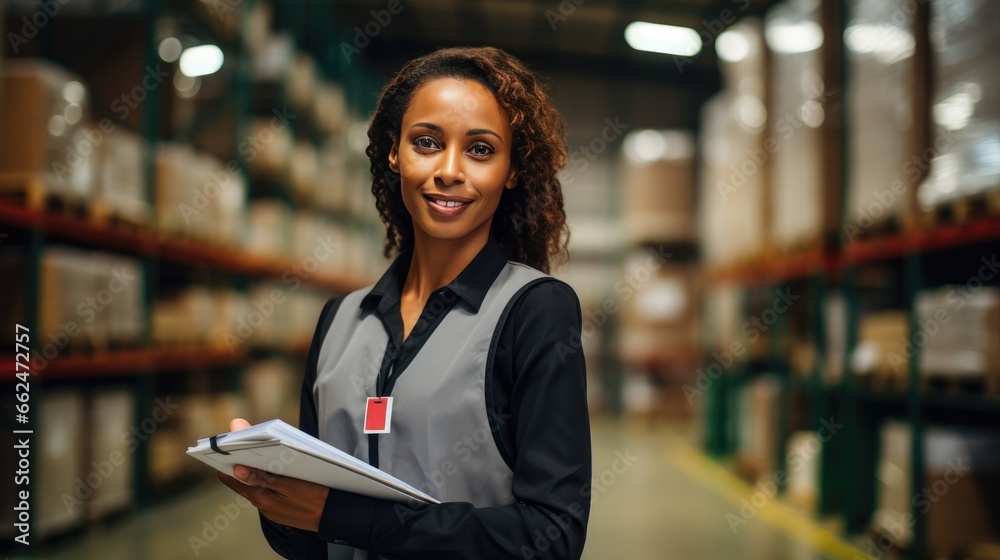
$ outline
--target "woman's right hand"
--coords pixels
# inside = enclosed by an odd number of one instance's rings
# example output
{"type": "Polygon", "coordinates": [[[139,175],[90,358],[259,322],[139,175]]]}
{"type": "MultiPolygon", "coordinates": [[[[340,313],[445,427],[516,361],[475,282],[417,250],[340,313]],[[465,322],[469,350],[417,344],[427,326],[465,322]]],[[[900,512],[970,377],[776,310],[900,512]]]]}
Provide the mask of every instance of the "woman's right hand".
{"type": "Polygon", "coordinates": [[[231,432],[237,431],[251,427],[251,424],[246,420],[242,418],[233,418],[230,423],[229,428],[231,432]]]}

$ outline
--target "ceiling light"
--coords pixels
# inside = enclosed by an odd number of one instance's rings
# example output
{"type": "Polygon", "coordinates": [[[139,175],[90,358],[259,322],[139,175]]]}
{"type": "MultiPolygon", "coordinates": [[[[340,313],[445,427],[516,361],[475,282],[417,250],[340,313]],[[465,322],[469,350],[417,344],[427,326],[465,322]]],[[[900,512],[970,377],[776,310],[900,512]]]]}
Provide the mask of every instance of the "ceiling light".
{"type": "Polygon", "coordinates": [[[794,22],[786,18],[781,17],[768,22],[765,34],[767,44],[776,52],[788,54],[794,54],[814,51],[822,46],[824,38],[822,29],[818,23],[806,20],[794,22]]]}
{"type": "Polygon", "coordinates": [[[224,55],[220,48],[214,45],[203,45],[185,49],[180,57],[180,72],[189,77],[194,77],[211,74],[217,72],[222,66],[224,59],[224,55]]]}
{"type": "Polygon", "coordinates": [[[700,36],[695,30],[690,28],[644,22],[632,22],[625,28],[625,40],[635,50],[690,57],[696,55],[701,51],[702,43],[700,36]]]}

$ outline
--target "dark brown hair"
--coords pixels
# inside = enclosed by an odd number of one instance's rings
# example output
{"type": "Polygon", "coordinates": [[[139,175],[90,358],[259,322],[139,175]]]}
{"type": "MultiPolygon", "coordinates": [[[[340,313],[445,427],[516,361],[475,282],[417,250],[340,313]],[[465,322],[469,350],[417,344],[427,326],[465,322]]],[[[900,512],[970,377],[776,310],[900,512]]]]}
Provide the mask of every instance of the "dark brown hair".
{"type": "Polygon", "coordinates": [[[392,145],[400,140],[403,116],[416,89],[430,80],[447,77],[474,80],[488,88],[509,117],[513,135],[511,162],[517,181],[515,188],[504,190],[491,226],[492,232],[510,260],[523,263],[547,273],[553,260],[559,265],[566,260],[569,236],[560,182],[555,173],[567,163],[567,153],[563,122],[535,75],[517,59],[502,50],[490,47],[443,49],[411,61],[383,88],[368,131],[369,145],[366,150],[373,179],[372,190],[381,219],[386,226],[385,257],[391,257],[394,250],[403,252],[413,247],[412,220],[402,201],[399,175],[389,169],[388,156],[392,145]]]}

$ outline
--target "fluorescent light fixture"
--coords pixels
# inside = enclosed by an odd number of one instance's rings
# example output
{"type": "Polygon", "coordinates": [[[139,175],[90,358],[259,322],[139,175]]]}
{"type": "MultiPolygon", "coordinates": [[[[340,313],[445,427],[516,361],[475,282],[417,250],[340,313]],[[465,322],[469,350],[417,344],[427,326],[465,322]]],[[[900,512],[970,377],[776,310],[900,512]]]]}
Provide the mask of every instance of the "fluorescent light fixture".
{"type": "Polygon", "coordinates": [[[180,57],[180,70],[185,76],[194,77],[211,74],[216,72],[222,67],[224,60],[224,55],[220,48],[214,45],[203,45],[192,47],[184,50],[180,57]]]}
{"type": "Polygon", "coordinates": [[[695,30],[690,28],[644,22],[632,22],[625,28],[625,38],[627,42],[633,49],[651,52],[689,57],[697,55],[701,51],[702,43],[700,36],[695,30]]]}
{"type": "Polygon", "coordinates": [[[876,55],[884,64],[891,64],[907,58],[913,55],[915,51],[915,40],[913,35],[906,30],[894,25],[882,25],[858,24],[849,26],[845,33],[845,43],[853,53],[861,55],[876,55]]]}
{"type": "Polygon", "coordinates": [[[814,51],[822,46],[824,39],[823,31],[819,24],[813,21],[803,20],[794,22],[784,17],[780,17],[768,22],[765,34],[766,41],[770,48],[777,52],[787,54],[796,54],[814,51]]]}

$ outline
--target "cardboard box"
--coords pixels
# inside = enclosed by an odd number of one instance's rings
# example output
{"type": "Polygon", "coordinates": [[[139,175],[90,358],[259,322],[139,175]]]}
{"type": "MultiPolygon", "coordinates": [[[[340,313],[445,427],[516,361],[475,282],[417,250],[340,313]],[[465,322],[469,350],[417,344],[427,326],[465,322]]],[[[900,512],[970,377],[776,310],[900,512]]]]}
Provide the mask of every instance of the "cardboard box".
{"type": "Polygon", "coordinates": [[[694,215],[693,142],[689,133],[678,131],[661,131],[645,130],[630,134],[626,139],[626,157],[623,161],[625,202],[624,219],[627,240],[638,243],[673,242],[687,242],[694,238],[694,215]]]}
{"type": "Polygon", "coordinates": [[[881,433],[882,441],[877,476],[880,482],[877,491],[877,507],[873,523],[877,530],[893,538],[904,549],[912,539],[912,523],[907,521],[914,508],[919,508],[926,513],[926,545],[933,554],[945,556],[964,551],[977,543],[995,541],[1000,537],[1000,516],[995,507],[995,490],[1000,482],[1000,438],[993,429],[930,427],[926,428],[924,441],[926,478],[921,492],[914,497],[911,485],[911,445],[912,431],[907,423],[892,421],[883,426],[881,433]]]}
{"type": "Polygon", "coordinates": [[[4,66],[2,78],[3,101],[0,105],[0,168],[6,173],[37,175],[42,177],[47,191],[53,195],[77,203],[85,202],[93,195],[99,147],[106,133],[89,121],[89,90],[79,77],[62,68],[41,60],[7,61],[4,66]]]}

